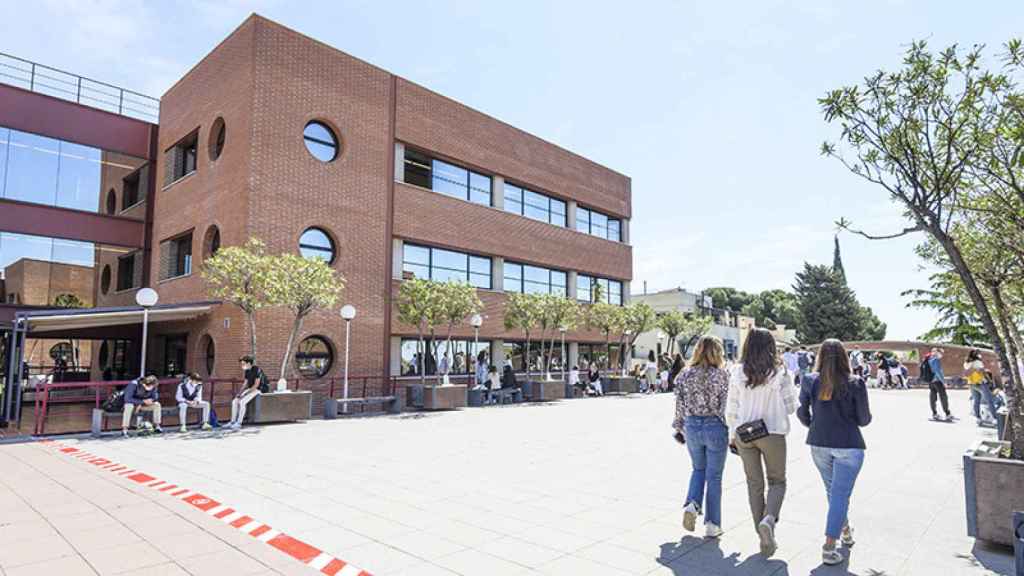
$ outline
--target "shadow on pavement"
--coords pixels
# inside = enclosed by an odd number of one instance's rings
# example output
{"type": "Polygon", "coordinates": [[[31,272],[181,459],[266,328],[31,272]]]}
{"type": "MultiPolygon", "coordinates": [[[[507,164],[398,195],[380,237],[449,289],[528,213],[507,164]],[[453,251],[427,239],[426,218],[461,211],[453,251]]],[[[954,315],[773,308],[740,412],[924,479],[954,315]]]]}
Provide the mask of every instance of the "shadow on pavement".
{"type": "Polygon", "coordinates": [[[739,552],[726,553],[722,551],[719,540],[685,536],[681,541],[662,544],[658,562],[671,569],[675,576],[693,576],[697,574],[711,574],[727,576],[772,576],[789,574],[786,562],[778,559],[766,559],[760,553],[739,561],[739,552]],[[693,558],[691,562],[686,561],[688,557],[693,558]]]}

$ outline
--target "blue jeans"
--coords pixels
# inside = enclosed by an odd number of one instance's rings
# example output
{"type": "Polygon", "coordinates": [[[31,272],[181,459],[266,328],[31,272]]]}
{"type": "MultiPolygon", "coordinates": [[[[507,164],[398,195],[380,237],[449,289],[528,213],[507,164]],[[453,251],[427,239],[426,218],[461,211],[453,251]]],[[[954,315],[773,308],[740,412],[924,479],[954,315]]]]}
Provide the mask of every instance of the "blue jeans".
{"type": "Polygon", "coordinates": [[[693,465],[686,502],[694,502],[698,508],[704,510],[705,522],[721,526],[722,477],[728,449],[728,429],[717,416],[687,416],[684,422],[686,441],[693,465]],[[706,486],[706,506],[701,507],[705,499],[706,486]]]}
{"type": "Polygon", "coordinates": [[[847,520],[849,502],[856,479],[864,462],[864,450],[856,448],[834,448],[811,446],[812,458],[824,482],[829,505],[825,533],[827,537],[838,539],[847,520]]]}
{"type": "Polygon", "coordinates": [[[973,412],[976,419],[981,419],[980,412],[981,401],[984,399],[991,413],[993,418],[996,418],[997,409],[992,391],[991,386],[988,382],[983,382],[979,384],[971,386],[970,390],[973,408],[973,412]]]}

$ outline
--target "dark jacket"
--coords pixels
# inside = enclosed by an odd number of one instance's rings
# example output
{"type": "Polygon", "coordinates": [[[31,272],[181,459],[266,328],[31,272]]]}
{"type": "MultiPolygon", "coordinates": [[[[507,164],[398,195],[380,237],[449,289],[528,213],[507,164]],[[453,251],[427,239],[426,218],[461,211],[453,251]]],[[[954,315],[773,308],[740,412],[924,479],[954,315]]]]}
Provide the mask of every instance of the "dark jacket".
{"type": "Polygon", "coordinates": [[[517,388],[518,384],[516,380],[514,372],[510,366],[505,366],[501,380],[501,385],[502,389],[517,388]]]}
{"type": "Polygon", "coordinates": [[[800,405],[797,411],[797,417],[809,430],[806,443],[813,446],[836,448],[857,448],[862,449],[866,448],[860,428],[869,424],[872,418],[869,407],[866,386],[861,378],[852,378],[843,396],[825,400],[819,399],[820,376],[816,373],[802,380],[800,395],[800,405]]]}
{"type": "Polygon", "coordinates": [[[132,381],[124,388],[124,400],[126,404],[142,404],[144,400],[149,399],[155,402],[159,402],[159,385],[148,391],[142,385],[137,379],[132,381]]]}
{"type": "Polygon", "coordinates": [[[255,365],[244,371],[245,389],[259,388],[262,381],[265,377],[261,368],[255,365]]]}

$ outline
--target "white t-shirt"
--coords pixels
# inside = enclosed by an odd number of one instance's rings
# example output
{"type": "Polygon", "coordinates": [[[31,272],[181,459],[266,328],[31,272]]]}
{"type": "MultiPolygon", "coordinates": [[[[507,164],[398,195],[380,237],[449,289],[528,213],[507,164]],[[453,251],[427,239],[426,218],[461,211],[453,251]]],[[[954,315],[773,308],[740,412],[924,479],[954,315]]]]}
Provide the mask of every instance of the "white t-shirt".
{"type": "Polygon", "coordinates": [[[740,425],[760,419],[764,420],[769,434],[787,434],[790,430],[789,416],[796,412],[797,402],[791,377],[785,366],[779,366],[775,376],[760,386],[749,388],[742,364],[738,364],[730,370],[729,388],[726,405],[726,421],[731,437],[735,436],[735,430],[740,425]]]}

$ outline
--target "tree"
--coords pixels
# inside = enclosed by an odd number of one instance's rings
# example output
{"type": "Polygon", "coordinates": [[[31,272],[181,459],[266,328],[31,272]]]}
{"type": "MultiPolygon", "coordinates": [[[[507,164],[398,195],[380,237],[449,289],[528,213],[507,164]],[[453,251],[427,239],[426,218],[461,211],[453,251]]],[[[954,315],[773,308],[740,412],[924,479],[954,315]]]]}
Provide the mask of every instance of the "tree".
{"type": "Polygon", "coordinates": [[[681,312],[673,309],[672,311],[659,315],[657,319],[657,327],[666,334],[668,341],[668,349],[671,355],[675,353],[675,343],[678,336],[686,330],[688,323],[688,319],[686,315],[681,312]]]}
{"type": "Polygon", "coordinates": [[[837,234],[834,238],[833,270],[842,280],[845,284],[846,280],[845,270],[842,262],[838,237],[837,234]]]}
{"type": "Polygon", "coordinates": [[[508,294],[504,315],[504,325],[507,330],[519,329],[524,333],[525,343],[524,361],[526,369],[526,377],[528,382],[531,374],[530,352],[531,334],[538,324],[542,313],[540,301],[537,295],[516,293],[508,294]]]}
{"type": "Polygon", "coordinates": [[[605,335],[606,352],[608,361],[608,367],[611,368],[611,334],[618,333],[623,329],[624,323],[624,316],[623,307],[605,302],[597,302],[589,306],[586,313],[586,322],[588,327],[598,330],[605,335]]]}
{"type": "Polygon", "coordinates": [[[250,345],[250,355],[257,358],[257,334],[255,318],[257,311],[270,304],[268,289],[270,259],[266,254],[264,244],[256,238],[251,238],[242,246],[229,246],[220,248],[216,254],[204,260],[202,275],[207,284],[207,291],[211,298],[224,301],[241,309],[246,316],[249,327],[250,345]]]}
{"type": "Polygon", "coordinates": [[[631,352],[636,341],[640,335],[656,327],[658,320],[656,313],[648,304],[640,302],[630,304],[623,309],[623,323],[622,338],[620,342],[620,362],[622,370],[628,370],[628,361],[627,352],[631,352]]]}
{"type": "MultiPolygon", "coordinates": [[[[1007,192],[1015,189],[1007,176],[1020,171],[1020,97],[1009,74],[1019,74],[1024,63],[1024,52],[1019,41],[1009,42],[1003,72],[995,73],[981,69],[982,47],[975,47],[965,53],[954,45],[937,54],[930,52],[924,42],[915,42],[907,49],[902,68],[896,72],[880,71],[867,78],[862,86],[849,86],[834,90],[819,100],[826,122],[840,124],[843,152],[833,143],[822,144],[822,154],[838,159],[855,175],[883,189],[898,205],[910,223],[901,231],[879,235],[856,230],[843,218],[839,226],[872,239],[892,238],[918,232],[926,232],[960,279],[984,329],[992,338],[993,346],[1016,398],[1024,401],[1024,388],[1017,365],[1010,359],[1015,342],[1005,340],[997,325],[998,303],[991,304],[952,226],[969,211],[974,185],[1007,192]]],[[[1012,457],[1024,460],[1024,402],[1014,402],[1012,457]]]]}
{"type": "MultiPolygon", "coordinates": [[[[573,299],[558,295],[545,295],[542,301],[542,315],[544,322],[553,327],[548,346],[548,353],[544,357],[544,348],[542,342],[542,356],[545,360],[544,368],[546,376],[550,380],[550,365],[555,343],[556,335],[560,334],[563,330],[567,331],[573,329],[577,323],[580,312],[580,305],[573,299]]],[[[563,367],[567,358],[562,358],[563,367]]]]}
{"type": "MultiPolygon", "coordinates": [[[[85,303],[76,295],[72,293],[62,293],[54,297],[53,306],[60,308],[77,309],[85,307],[85,303]]],[[[72,352],[72,365],[76,370],[80,364],[80,354],[77,340],[69,338],[68,342],[72,352]]]]}
{"type": "Polygon", "coordinates": [[[705,295],[711,296],[714,308],[725,309],[735,313],[741,313],[742,309],[754,299],[754,295],[731,287],[715,287],[704,291],[705,295]]]}
{"type": "Polygon", "coordinates": [[[955,272],[947,270],[930,275],[931,288],[927,289],[916,289],[904,291],[900,295],[912,299],[905,305],[909,308],[927,309],[935,312],[938,318],[935,326],[920,336],[922,340],[933,342],[948,342],[959,345],[991,347],[991,341],[977,317],[975,309],[967,296],[959,279],[955,272]]]}
{"type": "Polygon", "coordinates": [[[267,291],[270,304],[288,308],[293,316],[292,325],[281,362],[280,379],[286,379],[294,346],[306,317],[315,310],[333,307],[338,300],[344,287],[344,280],[323,260],[316,258],[311,259],[295,254],[283,254],[270,257],[267,291]]]}
{"type": "Polygon", "coordinates": [[[803,271],[797,274],[794,289],[801,318],[798,330],[798,337],[802,342],[813,343],[821,342],[828,338],[837,338],[841,340],[862,340],[865,333],[863,312],[853,292],[831,267],[805,263],[803,271]]]}
{"type": "Polygon", "coordinates": [[[686,319],[686,322],[678,336],[680,344],[680,353],[684,358],[688,357],[690,349],[700,337],[708,333],[711,329],[714,320],[709,316],[692,315],[686,319]]]}
{"type": "Polygon", "coordinates": [[[470,316],[480,311],[483,306],[474,287],[465,282],[458,282],[452,281],[439,285],[439,303],[441,316],[447,325],[446,356],[451,353],[451,346],[452,334],[455,326],[463,323],[470,316]]]}
{"type": "Polygon", "coordinates": [[[783,290],[765,290],[753,298],[740,312],[744,315],[753,317],[757,325],[770,329],[775,329],[777,324],[783,324],[792,329],[798,329],[799,319],[799,312],[796,297],[792,294],[783,290]]]}
{"type": "Polygon", "coordinates": [[[401,323],[417,327],[417,346],[418,362],[417,369],[419,373],[421,385],[425,385],[425,375],[426,353],[424,342],[424,336],[428,331],[432,334],[441,315],[440,312],[438,283],[426,279],[416,278],[402,280],[397,300],[397,309],[401,323]]]}
{"type": "Polygon", "coordinates": [[[884,340],[887,332],[887,324],[883,322],[878,318],[870,307],[861,306],[859,311],[860,313],[862,330],[859,339],[863,340],[876,341],[884,340]]]}

